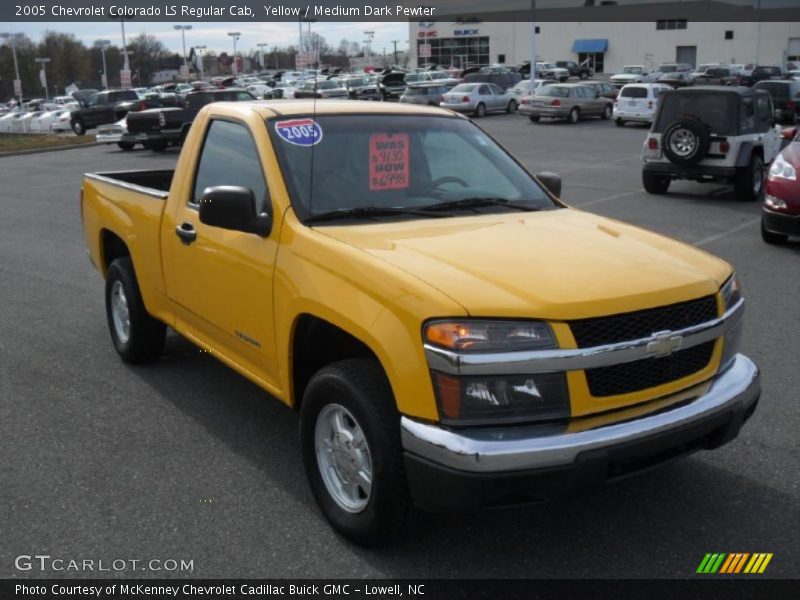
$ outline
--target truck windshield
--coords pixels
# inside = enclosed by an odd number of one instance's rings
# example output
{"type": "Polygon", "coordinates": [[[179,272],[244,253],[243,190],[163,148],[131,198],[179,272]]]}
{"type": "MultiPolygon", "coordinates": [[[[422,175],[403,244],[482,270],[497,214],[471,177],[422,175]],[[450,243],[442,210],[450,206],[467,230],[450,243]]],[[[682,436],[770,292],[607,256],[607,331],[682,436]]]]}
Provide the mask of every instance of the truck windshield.
{"type": "MultiPolygon", "coordinates": [[[[490,199],[502,201],[453,212],[459,216],[484,212],[506,212],[516,206],[524,206],[534,210],[557,208],[537,182],[481,129],[465,119],[415,115],[330,115],[311,117],[269,119],[267,126],[286,179],[295,213],[303,220],[318,214],[357,209],[388,209],[420,209],[458,200],[490,199]]],[[[389,218],[424,218],[419,215],[395,212],[389,218]]]]}

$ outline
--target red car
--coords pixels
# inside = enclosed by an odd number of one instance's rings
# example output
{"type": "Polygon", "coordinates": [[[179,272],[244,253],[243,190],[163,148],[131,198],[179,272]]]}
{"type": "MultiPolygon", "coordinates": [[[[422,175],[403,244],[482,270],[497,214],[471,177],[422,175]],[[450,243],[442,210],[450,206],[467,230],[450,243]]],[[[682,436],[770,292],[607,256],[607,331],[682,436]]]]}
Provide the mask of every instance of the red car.
{"type": "Polygon", "coordinates": [[[800,236],[800,181],[797,176],[800,171],[800,134],[795,126],[783,130],[781,137],[790,142],[773,161],[767,179],[761,226],[762,236],[765,242],[772,244],[778,244],[786,242],[789,236],[800,236]]]}

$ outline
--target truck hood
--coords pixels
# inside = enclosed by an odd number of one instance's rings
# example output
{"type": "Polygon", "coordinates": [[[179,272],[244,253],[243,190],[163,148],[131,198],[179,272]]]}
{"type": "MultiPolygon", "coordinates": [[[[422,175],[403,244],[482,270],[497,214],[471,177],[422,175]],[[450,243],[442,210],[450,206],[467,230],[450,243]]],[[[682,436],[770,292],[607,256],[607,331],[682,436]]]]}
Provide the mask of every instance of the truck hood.
{"type": "Polygon", "coordinates": [[[715,293],[733,271],[726,263],[700,250],[657,234],[615,221],[573,209],[562,209],[530,213],[498,214],[431,220],[319,227],[317,231],[363,251],[427,283],[459,303],[470,314],[479,316],[532,317],[553,320],[564,320],[620,313],[679,302],[715,293]]]}

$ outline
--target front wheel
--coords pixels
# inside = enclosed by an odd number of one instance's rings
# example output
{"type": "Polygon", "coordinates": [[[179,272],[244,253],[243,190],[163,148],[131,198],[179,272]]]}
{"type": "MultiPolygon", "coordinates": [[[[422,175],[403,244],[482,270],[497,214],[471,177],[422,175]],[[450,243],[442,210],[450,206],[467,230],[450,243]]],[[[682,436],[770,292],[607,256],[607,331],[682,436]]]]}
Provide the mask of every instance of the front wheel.
{"type": "Polygon", "coordinates": [[[152,362],[160,356],[165,342],[166,326],[147,313],[140,291],[133,265],[130,257],[123,257],[113,261],[108,269],[106,280],[106,305],[107,319],[112,341],[117,352],[124,361],[136,364],[152,362]]]}
{"type": "Polygon", "coordinates": [[[84,124],[81,120],[77,120],[72,122],[71,126],[74,133],[78,136],[86,135],[86,128],[84,124]]]}
{"type": "Polygon", "coordinates": [[[135,144],[130,142],[118,142],[117,144],[120,149],[124,151],[130,151],[134,149],[135,144]]]}
{"type": "Polygon", "coordinates": [[[760,200],[763,193],[764,179],[764,166],[762,158],[757,154],[753,154],[747,167],[737,169],[734,181],[735,195],[738,200],[743,201],[755,201],[760,200]]]}
{"type": "Polygon", "coordinates": [[[651,194],[658,195],[664,195],[668,190],[670,183],[669,177],[657,175],[646,171],[643,171],[642,175],[643,185],[646,191],[651,194]]]}
{"type": "Polygon", "coordinates": [[[579,78],[583,80],[587,79],[589,77],[589,73],[585,71],[581,71],[579,75],[579,78]]]}
{"type": "Polygon", "coordinates": [[[369,359],[347,359],[330,364],[315,374],[307,386],[302,400],[300,429],[301,447],[305,470],[312,492],[323,514],[334,529],[353,542],[364,545],[384,545],[403,533],[413,511],[406,482],[400,436],[400,419],[390,385],[379,363],[369,359]]]}
{"type": "Polygon", "coordinates": [[[160,153],[165,151],[168,147],[168,143],[163,141],[152,141],[147,145],[151,151],[160,153]]]}

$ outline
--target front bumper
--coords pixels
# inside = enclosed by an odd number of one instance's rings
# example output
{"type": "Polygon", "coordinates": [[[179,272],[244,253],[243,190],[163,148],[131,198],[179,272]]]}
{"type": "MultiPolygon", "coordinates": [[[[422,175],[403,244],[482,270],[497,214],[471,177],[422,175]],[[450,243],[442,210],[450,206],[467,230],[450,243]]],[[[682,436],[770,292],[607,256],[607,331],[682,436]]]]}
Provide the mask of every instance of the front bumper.
{"type": "Polygon", "coordinates": [[[400,422],[408,483],[416,503],[427,508],[477,508],[540,501],[559,497],[573,488],[597,484],[623,477],[697,450],[716,448],[735,438],[743,424],[754,412],[760,393],[760,372],[751,360],[739,353],[725,371],[718,374],[703,391],[696,396],[642,416],[577,432],[554,431],[552,427],[537,425],[486,429],[476,428],[457,431],[403,417],[400,422]]]}
{"type": "Polygon", "coordinates": [[[800,236],[800,214],[795,214],[781,213],[762,208],[762,222],[765,229],[770,232],[780,234],[794,236],[800,236]]]}

